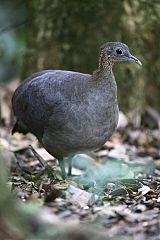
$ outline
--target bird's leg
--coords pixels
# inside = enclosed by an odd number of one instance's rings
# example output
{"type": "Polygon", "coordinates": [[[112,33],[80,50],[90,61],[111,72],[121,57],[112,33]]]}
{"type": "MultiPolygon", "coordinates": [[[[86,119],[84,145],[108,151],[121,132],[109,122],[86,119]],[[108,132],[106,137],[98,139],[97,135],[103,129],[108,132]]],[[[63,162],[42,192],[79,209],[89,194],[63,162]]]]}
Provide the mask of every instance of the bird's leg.
{"type": "Polygon", "coordinates": [[[67,175],[65,169],[64,159],[60,159],[62,160],[58,160],[59,164],[62,174],[62,178],[65,179],[67,178],[67,175]]]}
{"type": "Polygon", "coordinates": [[[70,156],[68,159],[68,176],[71,176],[72,174],[72,162],[73,156],[70,156]]]}

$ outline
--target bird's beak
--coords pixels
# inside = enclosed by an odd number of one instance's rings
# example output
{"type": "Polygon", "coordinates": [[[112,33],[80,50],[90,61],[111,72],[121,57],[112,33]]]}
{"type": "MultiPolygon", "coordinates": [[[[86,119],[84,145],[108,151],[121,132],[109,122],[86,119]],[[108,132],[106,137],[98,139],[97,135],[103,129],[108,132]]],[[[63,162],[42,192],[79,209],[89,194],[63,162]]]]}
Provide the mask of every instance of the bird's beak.
{"type": "Polygon", "coordinates": [[[135,62],[136,63],[141,66],[142,64],[137,58],[130,54],[128,57],[128,60],[131,61],[135,62]]]}

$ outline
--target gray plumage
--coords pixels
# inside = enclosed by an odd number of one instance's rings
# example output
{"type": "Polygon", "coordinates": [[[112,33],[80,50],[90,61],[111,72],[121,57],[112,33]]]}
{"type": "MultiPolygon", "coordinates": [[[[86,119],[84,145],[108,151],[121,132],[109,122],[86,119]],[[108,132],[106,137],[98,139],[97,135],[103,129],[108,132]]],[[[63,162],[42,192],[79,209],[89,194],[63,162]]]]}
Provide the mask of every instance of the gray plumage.
{"type": "Polygon", "coordinates": [[[27,79],[19,86],[15,92],[12,100],[14,113],[16,117],[17,121],[13,129],[13,133],[17,131],[24,133],[30,132],[34,134],[48,152],[60,160],[64,157],[78,153],[97,149],[101,147],[112,135],[117,125],[118,118],[117,88],[112,69],[114,62],[121,61],[133,61],[140,64],[139,60],[130,54],[127,45],[117,42],[103,44],[100,50],[99,67],[92,75],[69,71],[53,70],[46,70],[34,74],[27,79]]]}

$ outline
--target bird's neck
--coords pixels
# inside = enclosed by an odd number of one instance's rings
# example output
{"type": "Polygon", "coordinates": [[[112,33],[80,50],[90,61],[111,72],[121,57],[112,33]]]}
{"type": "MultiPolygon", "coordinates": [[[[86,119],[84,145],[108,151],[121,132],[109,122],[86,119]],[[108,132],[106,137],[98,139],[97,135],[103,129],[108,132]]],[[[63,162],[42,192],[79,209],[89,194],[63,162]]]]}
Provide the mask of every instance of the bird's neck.
{"type": "Polygon", "coordinates": [[[114,76],[112,71],[113,63],[109,62],[108,61],[108,65],[105,64],[105,66],[100,65],[98,69],[93,72],[92,82],[93,82],[97,85],[112,85],[115,81],[114,76]]]}
{"type": "Polygon", "coordinates": [[[109,55],[108,58],[104,57],[104,55],[102,51],[99,58],[99,66],[97,70],[93,72],[92,78],[92,82],[94,82],[96,86],[97,85],[105,86],[108,85],[115,85],[115,81],[114,76],[112,70],[112,66],[113,68],[114,63],[111,59],[109,55]]]}
{"type": "Polygon", "coordinates": [[[112,70],[112,68],[107,69],[103,69],[103,70],[98,68],[95,72],[94,70],[92,77],[91,76],[90,81],[89,90],[90,88],[89,95],[92,97],[90,98],[96,99],[93,101],[97,101],[99,105],[99,107],[101,106],[105,106],[104,108],[109,105],[111,106],[117,102],[117,87],[114,76],[112,70]],[[107,104],[104,103],[108,102],[107,103],[107,104]]]}
{"type": "Polygon", "coordinates": [[[98,69],[101,71],[112,71],[112,68],[114,64],[115,63],[108,58],[107,60],[104,58],[100,58],[99,61],[99,65],[98,69]]]}
{"type": "Polygon", "coordinates": [[[106,54],[107,53],[103,50],[105,49],[102,49],[99,56],[99,69],[103,71],[104,70],[108,70],[106,71],[112,70],[113,64],[114,64],[113,60],[110,55],[106,54]]]}

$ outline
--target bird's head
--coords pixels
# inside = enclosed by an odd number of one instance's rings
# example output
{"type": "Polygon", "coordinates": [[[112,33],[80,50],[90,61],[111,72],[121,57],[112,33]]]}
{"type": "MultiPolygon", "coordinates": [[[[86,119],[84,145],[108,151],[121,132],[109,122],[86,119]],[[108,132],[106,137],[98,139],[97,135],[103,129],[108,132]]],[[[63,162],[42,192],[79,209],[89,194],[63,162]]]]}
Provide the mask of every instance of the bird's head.
{"type": "Polygon", "coordinates": [[[100,49],[99,67],[104,69],[108,67],[108,66],[112,66],[115,62],[126,61],[131,61],[138,64],[138,65],[142,65],[142,63],[135,57],[131,54],[127,45],[120,42],[109,42],[104,44],[103,44],[100,49]]]}

